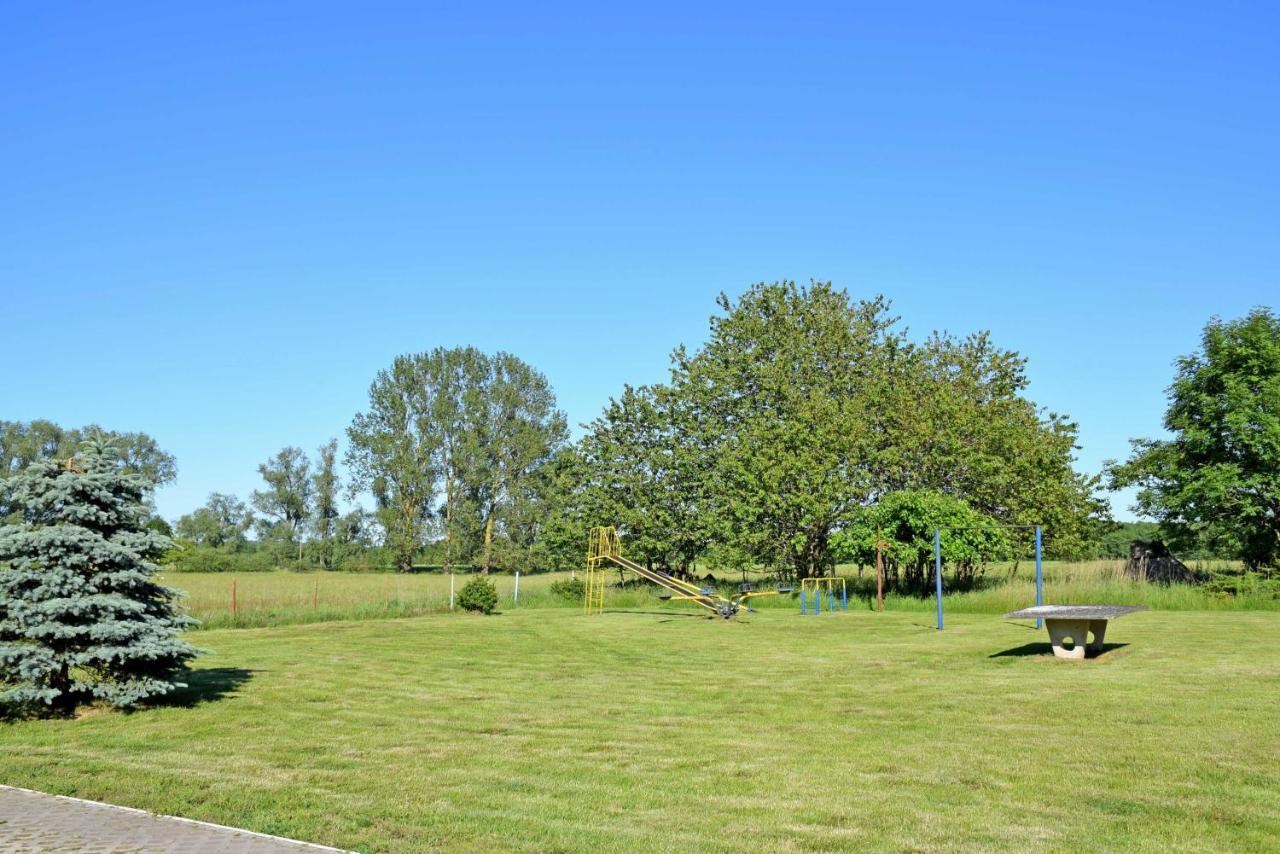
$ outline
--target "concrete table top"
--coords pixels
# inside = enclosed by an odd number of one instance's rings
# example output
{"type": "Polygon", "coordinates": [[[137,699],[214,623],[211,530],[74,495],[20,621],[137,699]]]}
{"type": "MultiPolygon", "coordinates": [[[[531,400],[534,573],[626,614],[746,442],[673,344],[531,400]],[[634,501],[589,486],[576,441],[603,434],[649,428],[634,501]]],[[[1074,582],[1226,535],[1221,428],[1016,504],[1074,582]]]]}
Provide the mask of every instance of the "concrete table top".
{"type": "Polygon", "coordinates": [[[1005,614],[1004,619],[1033,619],[1037,618],[1057,619],[1111,620],[1138,611],[1147,610],[1146,606],[1077,605],[1043,605],[1026,608],[1005,614]]]}

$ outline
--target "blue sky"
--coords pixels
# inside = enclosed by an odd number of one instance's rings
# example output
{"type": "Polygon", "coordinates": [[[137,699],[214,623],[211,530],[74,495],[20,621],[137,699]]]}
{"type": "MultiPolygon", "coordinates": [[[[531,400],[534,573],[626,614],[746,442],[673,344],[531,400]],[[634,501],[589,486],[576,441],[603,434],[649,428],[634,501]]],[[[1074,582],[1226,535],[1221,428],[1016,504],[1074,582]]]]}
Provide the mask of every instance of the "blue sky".
{"type": "Polygon", "coordinates": [[[1080,421],[1083,471],[1126,453],[1128,438],[1158,434],[1173,359],[1194,348],[1205,319],[1280,303],[1280,15],[1273,4],[1014,4],[636,4],[630,9],[519,4],[100,4],[12,7],[0,32],[0,350],[0,417],[147,431],[178,456],[180,477],[158,500],[171,518],[198,505],[211,490],[247,493],[257,485],[256,464],[287,443],[312,449],[347,426],[375,373],[399,353],[467,343],[516,353],[548,374],[572,423],[590,420],[623,384],[663,380],[672,346],[702,341],[716,293],[781,278],[832,280],[857,295],[888,294],[913,332],[991,330],[996,341],[1029,356],[1032,398],[1080,421]]]}

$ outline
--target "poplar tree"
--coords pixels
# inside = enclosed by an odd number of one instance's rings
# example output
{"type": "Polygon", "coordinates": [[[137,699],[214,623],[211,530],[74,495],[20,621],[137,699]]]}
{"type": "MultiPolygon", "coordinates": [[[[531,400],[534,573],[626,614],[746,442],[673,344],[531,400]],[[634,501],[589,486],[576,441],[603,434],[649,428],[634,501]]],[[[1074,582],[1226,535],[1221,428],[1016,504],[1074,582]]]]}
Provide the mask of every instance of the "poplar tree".
{"type": "Polygon", "coordinates": [[[316,470],[312,478],[313,507],[312,524],[318,547],[320,562],[324,568],[333,568],[333,540],[341,510],[338,505],[340,482],[336,467],[337,449],[337,439],[332,439],[319,447],[316,470]]]}
{"type": "Polygon", "coordinates": [[[5,482],[20,521],[0,527],[0,693],[0,702],[68,716],[81,704],[98,700],[126,708],[183,686],[178,676],[197,651],[178,636],[180,631],[196,623],[175,609],[176,592],[157,584],[155,560],[172,544],[168,538],[146,527],[148,481],[123,469],[118,449],[101,438],[88,440],[77,456],[64,460],[38,460],[5,482]]]}

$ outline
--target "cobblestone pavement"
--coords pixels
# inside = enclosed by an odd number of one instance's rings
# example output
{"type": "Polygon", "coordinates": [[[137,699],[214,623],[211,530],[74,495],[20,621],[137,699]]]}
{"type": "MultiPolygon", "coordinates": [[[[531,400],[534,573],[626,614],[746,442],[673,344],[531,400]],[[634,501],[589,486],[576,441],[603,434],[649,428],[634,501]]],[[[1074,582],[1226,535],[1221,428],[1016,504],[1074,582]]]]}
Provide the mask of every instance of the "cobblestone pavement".
{"type": "Polygon", "coordinates": [[[159,816],[140,810],[52,795],[0,785],[0,852],[182,852],[220,854],[227,852],[244,852],[254,854],[303,854],[307,852],[334,852],[338,849],[173,817],[159,816]]]}

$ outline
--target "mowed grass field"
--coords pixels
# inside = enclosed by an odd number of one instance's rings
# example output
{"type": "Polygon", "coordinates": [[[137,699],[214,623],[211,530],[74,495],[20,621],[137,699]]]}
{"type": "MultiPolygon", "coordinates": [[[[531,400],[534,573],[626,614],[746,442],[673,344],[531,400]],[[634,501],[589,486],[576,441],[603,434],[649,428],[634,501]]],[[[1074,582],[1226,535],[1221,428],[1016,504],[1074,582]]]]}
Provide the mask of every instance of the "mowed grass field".
{"type": "Polygon", "coordinates": [[[1049,654],[1044,631],[988,615],[956,614],[940,634],[921,613],[856,611],[811,617],[776,608],[728,622],[639,607],[587,618],[572,608],[539,608],[486,617],[450,615],[201,632],[195,638],[209,653],[179,704],[130,714],[100,713],[73,720],[0,724],[0,782],[116,803],[367,851],[470,850],[1088,850],[1276,850],[1280,833],[1280,614],[1262,612],[1146,612],[1113,623],[1105,656],[1084,662],[1057,661],[1049,654]]]}

